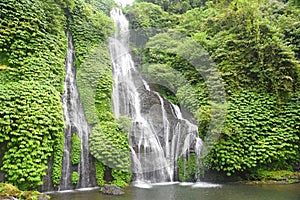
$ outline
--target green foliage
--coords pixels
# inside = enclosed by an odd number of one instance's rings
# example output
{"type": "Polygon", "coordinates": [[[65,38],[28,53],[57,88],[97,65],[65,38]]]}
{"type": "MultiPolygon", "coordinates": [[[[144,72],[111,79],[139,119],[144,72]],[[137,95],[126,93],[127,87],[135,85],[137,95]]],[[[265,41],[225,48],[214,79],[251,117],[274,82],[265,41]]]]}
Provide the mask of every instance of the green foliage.
{"type": "Polygon", "coordinates": [[[81,65],[89,55],[89,54],[94,48],[98,46],[101,41],[105,41],[110,34],[112,33],[113,29],[113,24],[112,20],[97,8],[88,3],[86,3],[82,0],[75,0],[76,4],[75,8],[71,12],[72,17],[70,20],[69,25],[72,32],[73,39],[75,44],[75,52],[76,58],[75,65],[80,68],[81,65]]]}
{"type": "Polygon", "coordinates": [[[112,87],[113,82],[111,70],[111,66],[106,66],[106,67],[100,77],[97,88],[95,94],[95,106],[97,115],[99,122],[112,121],[114,121],[114,117],[112,111],[111,101],[112,87]]]}
{"type": "Polygon", "coordinates": [[[147,2],[159,5],[160,6],[166,11],[174,13],[184,13],[189,10],[193,8],[195,8],[204,5],[204,3],[207,1],[205,0],[137,0],[137,2],[147,2]]]}
{"type": "Polygon", "coordinates": [[[293,182],[293,180],[296,181],[298,180],[299,173],[286,170],[270,171],[262,169],[259,169],[254,172],[253,172],[247,177],[251,180],[264,180],[262,181],[269,180],[282,181],[293,182]]]}
{"type": "Polygon", "coordinates": [[[179,181],[184,182],[191,182],[196,181],[195,176],[197,173],[197,157],[194,153],[190,153],[186,158],[180,157],[178,160],[178,171],[179,181]]]}
{"type": "Polygon", "coordinates": [[[7,67],[6,65],[0,65],[0,70],[15,70],[15,69],[7,67]]]}
{"type": "Polygon", "coordinates": [[[299,129],[300,115],[295,111],[300,109],[299,98],[296,94],[297,103],[294,98],[289,102],[280,106],[276,105],[275,97],[264,94],[258,94],[253,92],[246,91],[230,96],[230,99],[227,117],[221,138],[214,148],[211,161],[217,170],[227,172],[228,177],[235,172],[258,168],[279,169],[288,169],[292,168],[293,164],[299,161],[299,129]]]}
{"type": "Polygon", "coordinates": [[[114,0],[93,0],[88,2],[92,5],[93,8],[106,14],[107,15],[109,15],[110,12],[113,8],[118,7],[118,6],[114,0]]]}
{"type": "Polygon", "coordinates": [[[3,164],[2,168],[8,181],[15,184],[24,189],[28,188],[32,189],[42,184],[41,178],[45,175],[45,171],[48,159],[53,156],[53,165],[52,172],[53,182],[55,185],[59,183],[61,174],[61,165],[64,139],[63,132],[63,123],[60,98],[59,97],[63,90],[64,68],[65,55],[67,47],[66,37],[64,32],[66,19],[63,11],[57,3],[58,1],[51,0],[41,1],[36,0],[6,1],[0,3],[1,10],[0,25],[0,65],[6,65],[8,70],[0,70],[0,77],[1,93],[6,95],[2,96],[1,105],[5,107],[1,113],[1,134],[0,139],[6,146],[7,151],[3,158],[3,164]]]}
{"type": "Polygon", "coordinates": [[[204,44],[195,36],[197,36],[203,35],[205,37],[201,37],[205,39],[207,37],[205,32],[199,32],[209,16],[214,14],[215,10],[204,7],[199,7],[201,8],[197,8],[190,10],[181,16],[178,27],[180,31],[187,35],[191,36],[192,35],[195,40],[202,45],[204,44]]]}
{"type": "Polygon", "coordinates": [[[136,29],[140,28],[146,30],[152,28],[162,28],[166,22],[167,13],[162,10],[161,7],[151,3],[141,2],[143,3],[134,3],[129,9],[128,7],[127,13],[131,22],[131,28],[136,29]]]}
{"type": "Polygon", "coordinates": [[[120,129],[121,130],[125,133],[129,133],[130,130],[132,126],[131,119],[129,117],[125,116],[120,116],[117,121],[118,124],[120,129]]]}
{"type": "Polygon", "coordinates": [[[166,12],[162,10],[160,6],[150,3],[144,2],[139,3],[135,3],[127,9],[126,14],[130,22],[131,38],[133,43],[138,47],[142,46],[148,41],[149,37],[154,35],[159,32],[166,27],[173,27],[177,20],[177,15],[170,15],[166,12]]]}
{"type": "Polygon", "coordinates": [[[203,140],[209,127],[210,121],[212,120],[211,111],[212,113],[211,105],[207,105],[209,104],[205,105],[201,105],[197,111],[196,112],[195,117],[199,123],[199,127],[198,132],[199,130],[199,135],[203,140]]]}
{"type": "Polygon", "coordinates": [[[206,9],[196,9],[187,13],[181,22],[180,27],[191,28],[186,32],[192,35],[193,38],[207,49],[218,66],[218,69],[222,72],[222,77],[226,84],[226,89],[229,94],[233,91],[243,88],[251,89],[255,88],[257,91],[273,93],[280,99],[286,99],[295,89],[299,74],[299,66],[293,50],[297,48],[297,43],[295,39],[299,34],[296,28],[290,28],[295,25],[298,26],[299,18],[295,11],[287,12],[292,8],[278,2],[260,1],[233,1],[227,5],[219,4],[211,5],[206,9]],[[290,30],[290,35],[285,31],[290,30]],[[285,40],[284,35],[288,35],[285,40]],[[286,20],[287,24],[283,25],[286,20]]]}
{"type": "Polygon", "coordinates": [[[52,174],[52,181],[54,185],[55,186],[59,185],[61,178],[62,172],[62,165],[64,146],[64,134],[62,133],[59,135],[57,135],[54,141],[54,148],[53,157],[52,174]]]}
{"type": "Polygon", "coordinates": [[[151,84],[160,85],[167,88],[171,91],[175,93],[176,93],[179,87],[183,85],[185,81],[180,73],[174,70],[169,66],[166,64],[156,64],[153,63],[149,64],[143,65],[143,74],[145,77],[151,84]]]}
{"type": "Polygon", "coordinates": [[[0,65],[7,65],[7,67],[17,69],[12,71],[8,70],[0,70],[0,82],[5,83],[9,81],[28,80],[34,80],[39,81],[43,84],[53,85],[58,91],[62,92],[63,89],[62,84],[64,77],[64,63],[66,48],[66,40],[64,32],[65,20],[64,14],[57,4],[52,0],[41,1],[37,0],[31,1],[27,0],[9,1],[5,0],[0,3],[1,10],[0,25],[1,34],[0,41],[0,65]]]}
{"type": "MultiPolygon", "coordinates": [[[[190,42],[189,38],[175,31],[170,31],[170,32],[158,34],[150,39],[146,46],[147,49],[144,52],[144,59],[143,72],[145,77],[154,85],[163,86],[157,89],[164,95],[169,93],[160,90],[167,90],[165,89],[172,91],[174,97],[166,96],[169,100],[176,99],[175,103],[179,103],[183,107],[187,109],[197,117],[198,121],[202,124],[204,119],[200,118],[199,114],[202,108],[208,108],[207,111],[210,111],[210,106],[211,102],[208,102],[208,94],[207,83],[210,82],[210,89],[218,85],[211,81],[207,81],[214,77],[213,73],[206,75],[211,71],[212,73],[212,68],[208,66],[212,62],[206,58],[207,56],[200,46],[190,42]],[[198,66],[193,64],[193,59],[198,57],[202,59],[198,66]],[[189,51],[195,51],[190,54],[185,54],[189,51]],[[162,64],[153,64],[155,63],[164,63],[162,64]],[[204,83],[205,78],[207,82],[204,83]]],[[[208,127],[201,126],[203,131],[208,127]]],[[[215,94],[209,94],[212,96],[215,94]]]]}
{"type": "MultiPolygon", "coordinates": [[[[77,79],[78,89],[81,97],[81,101],[84,105],[85,115],[89,124],[95,124],[98,122],[98,118],[96,109],[95,105],[96,97],[96,91],[100,81],[103,76],[109,73],[108,71],[111,69],[110,63],[110,59],[108,49],[106,43],[102,43],[97,47],[92,50],[84,61],[80,68],[80,69],[77,73],[77,79]]],[[[111,90],[111,81],[107,87],[108,91],[107,96],[108,100],[111,90]]],[[[104,81],[105,79],[101,80],[104,81]]]]}
{"type": "Polygon", "coordinates": [[[71,161],[73,165],[79,164],[80,160],[81,152],[81,142],[79,136],[77,134],[73,134],[72,137],[72,146],[71,157],[71,161]]]}
{"type": "Polygon", "coordinates": [[[64,9],[72,10],[75,6],[75,0],[55,0],[55,2],[59,5],[60,5],[61,8],[64,9]]]}
{"type": "Polygon", "coordinates": [[[130,153],[128,143],[127,135],[126,135],[120,131],[117,122],[102,122],[95,127],[94,127],[90,137],[90,150],[92,154],[96,159],[112,169],[116,169],[126,171],[130,171],[130,153]]]}
{"type": "MultiPolygon", "coordinates": [[[[280,30],[284,35],[284,40],[287,41],[292,50],[294,51],[296,55],[298,60],[300,59],[300,39],[299,41],[300,33],[300,12],[299,8],[297,9],[293,6],[291,4],[287,4],[281,5],[276,4],[268,10],[270,16],[273,16],[271,21],[275,21],[278,26],[280,30]],[[278,16],[277,12],[278,13],[282,13],[282,14],[278,16]]],[[[300,2],[299,0],[298,3],[300,2]]]]}
{"type": "MultiPolygon", "coordinates": [[[[98,99],[98,96],[96,99],[96,92],[102,76],[109,76],[109,71],[111,70],[110,61],[111,63],[106,41],[103,43],[112,32],[113,26],[111,19],[106,16],[101,12],[102,8],[102,3],[110,2],[109,0],[103,1],[95,0],[88,4],[82,2],[78,4],[76,10],[74,10],[74,16],[70,26],[73,31],[73,35],[76,48],[75,49],[77,61],[77,80],[78,88],[84,108],[86,117],[89,124],[97,124],[99,120],[97,114],[95,103],[98,99]],[[90,12],[96,12],[88,16],[84,15],[83,8],[86,5],[90,12]],[[104,24],[96,26],[94,25],[100,22],[104,24]],[[101,16],[94,16],[97,14],[101,16]],[[97,22],[94,18],[97,18],[97,22]]],[[[109,78],[109,83],[103,83],[103,90],[107,89],[108,93],[102,94],[108,96],[101,99],[110,99],[112,84],[112,78],[109,78]]],[[[107,79],[102,78],[102,82],[107,79]]]]}
{"type": "Polygon", "coordinates": [[[300,1],[298,0],[291,0],[288,2],[292,2],[290,3],[298,7],[300,6],[300,1]]]}
{"type": "Polygon", "coordinates": [[[79,177],[78,172],[74,171],[72,173],[71,180],[73,184],[77,184],[79,180],[79,177]]]}
{"type": "Polygon", "coordinates": [[[112,171],[112,175],[114,179],[111,184],[117,186],[121,187],[125,187],[129,185],[127,184],[130,183],[132,174],[131,173],[131,172],[126,171],[122,171],[114,169],[112,171]]]}
{"type": "Polygon", "coordinates": [[[98,186],[102,186],[105,185],[104,174],[105,176],[105,165],[100,162],[97,160],[95,161],[96,177],[98,186]]]}
{"type": "MultiPolygon", "coordinates": [[[[208,157],[211,167],[231,175],[236,172],[252,173],[259,169],[271,170],[291,169],[299,159],[299,113],[299,76],[300,72],[299,59],[299,16],[299,9],[290,3],[286,4],[278,1],[264,1],[235,0],[227,1],[207,2],[205,6],[192,9],[177,17],[178,22],[176,28],[183,36],[170,29],[165,33],[160,33],[154,36],[152,32],[148,35],[146,48],[142,50],[142,69],[145,77],[152,82],[157,90],[161,92],[169,99],[176,99],[181,106],[187,108],[195,117],[199,123],[199,135],[204,138],[210,128],[221,136],[213,151],[208,157]],[[220,94],[211,92],[211,90],[222,91],[215,87],[215,73],[220,73],[224,82],[229,101],[226,105],[228,109],[227,117],[224,128],[220,129],[214,127],[223,125],[216,124],[214,120],[220,117],[214,108],[222,107],[226,104],[215,105],[220,94]],[[202,58],[199,63],[204,67],[197,68],[196,57],[202,58]],[[196,49],[193,42],[203,47],[203,51],[196,49]],[[169,96],[168,90],[173,91],[173,97],[169,96]],[[212,71],[215,65],[219,72],[212,71]],[[191,41],[182,39],[190,37],[191,41]]],[[[146,2],[154,3],[171,12],[169,5],[172,1],[173,7],[186,1],[173,1],[147,0],[146,2]]],[[[131,19],[132,26],[143,27],[138,15],[142,9],[129,10],[130,15],[138,17],[131,19]]],[[[153,27],[165,27],[161,21],[157,20],[154,24],[148,23],[153,27]]],[[[144,12],[143,18],[151,18],[151,14],[144,12]]],[[[182,160],[178,160],[179,166],[183,165],[182,160]]],[[[172,12],[182,12],[177,10],[172,12]]]]}
{"type": "MultiPolygon", "coordinates": [[[[94,127],[90,136],[90,149],[91,153],[97,160],[98,164],[96,164],[97,178],[98,185],[104,185],[103,175],[104,177],[105,166],[112,168],[116,176],[112,175],[115,179],[112,183],[119,186],[126,186],[124,181],[129,180],[125,183],[128,184],[130,181],[131,173],[129,172],[131,164],[130,159],[130,154],[128,140],[127,135],[122,132],[117,122],[112,118],[108,118],[108,121],[103,121],[98,124],[94,127]]],[[[113,116],[111,112],[103,110],[102,112],[106,112],[111,116],[113,116]]],[[[109,108],[110,108],[110,104],[106,104],[109,108]]]]}
{"type": "Polygon", "coordinates": [[[60,98],[60,94],[51,86],[47,86],[43,85],[39,82],[27,81],[21,81],[4,85],[0,85],[0,132],[1,130],[0,141],[3,144],[7,144],[8,151],[3,155],[3,165],[1,169],[6,172],[5,176],[8,182],[18,186],[22,189],[34,188],[42,183],[42,178],[46,173],[48,159],[52,154],[57,143],[57,139],[61,139],[63,134],[63,127],[64,123],[62,117],[62,112],[60,98]]]}

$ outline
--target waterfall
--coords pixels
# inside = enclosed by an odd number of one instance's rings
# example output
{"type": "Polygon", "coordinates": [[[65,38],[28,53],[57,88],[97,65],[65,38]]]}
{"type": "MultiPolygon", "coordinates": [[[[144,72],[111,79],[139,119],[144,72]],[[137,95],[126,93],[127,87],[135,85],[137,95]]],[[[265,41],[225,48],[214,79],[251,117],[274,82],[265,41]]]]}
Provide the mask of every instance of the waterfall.
{"type": "Polygon", "coordinates": [[[151,90],[151,88],[141,76],[139,72],[135,67],[133,60],[130,54],[128,42],[129,38],[128,22],[120,9],[115,8],[111,12],[111,18],[115,21],[118,31],[113,38],[110,38],[110,52],[112,60],[114,85],[113,86],[113,109],[115,117],[126,116],[132,119],[132,129],[129,134],[129,141],[132,158],[132,169],[135,181],[156,183],[163,182],[174,181],[178,179],[177,168],[177,161],[179,157],[187,154],[192,151],[200,155],[202,147],[202,141],[198,136],[198,131],[197,126],[184,119],[179,107],[170,103],[158,93],[151,90]]]}
{"type": "Polygon", "coordinates": [[[67,34],[68,42],[68,47],[66,61],[66,75],[64,85],[64,93],[62,97],[64,118],[65,120],[65,130],[64,128],[65,137],[63,158],[62,169],[62,176],[61,183],[59,187],[62,190],[72,189],[75,187],[72,183],[71,176],[74,171],[78,172],[79,180],[75,188],[83,188],[91,186],[90,179],[90,172],[89,149],[88,139],[90,131],[90,128],[86,120],[84,113],[83,107],[81,103],[76,83],[76,72],[74,64],[75,57],[74,52],[74,48],[72,38],[70,33],[68,30],[67,34]],[[81,144],[80,161],[78,166],[72,164],[71,160],[72,140],[72,135],[76,134],[79,136],[81,144]]]}

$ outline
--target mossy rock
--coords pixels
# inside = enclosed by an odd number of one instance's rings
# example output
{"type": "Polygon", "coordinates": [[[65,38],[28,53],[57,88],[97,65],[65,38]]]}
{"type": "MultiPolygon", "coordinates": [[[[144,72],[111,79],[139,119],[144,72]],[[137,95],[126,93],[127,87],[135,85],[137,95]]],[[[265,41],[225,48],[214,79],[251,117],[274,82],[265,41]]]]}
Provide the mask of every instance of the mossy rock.
{"type": "Polygon", "coordinates": [[[40,200],[49,200],[50,198],[51,197],[45,194],[41,194],[40,192],[36,191],[22,191],[20,190],[16,187],[11,184],[5,183],[0,183],[0,199],[3,200],[8,200],[18,198],[18,199],[31,200],[35,199],[40,200]]]}
{"type": "Polygon", "coordinates": [[[40,196],[40,192],[36,191],[24,191],[24,193],[23,191],[19,197],[22,199],[31,200],[35,199],[39,199],[38,197],[40,196]]]}
{"type": "Polygon", "coordinates": [[[4,183],[0,183],[0,195],[4,196],[8,196],[19,197],[22,193],[22,191],[21,191],[16,187],[11,184],[4,183]]]}

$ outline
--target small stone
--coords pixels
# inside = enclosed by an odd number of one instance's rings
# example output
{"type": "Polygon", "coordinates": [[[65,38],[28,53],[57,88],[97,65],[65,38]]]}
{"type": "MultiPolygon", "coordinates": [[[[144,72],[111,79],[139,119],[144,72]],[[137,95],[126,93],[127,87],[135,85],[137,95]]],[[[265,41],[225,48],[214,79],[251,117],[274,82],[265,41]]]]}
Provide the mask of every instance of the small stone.
{"type": "Polygon", "coordinates": [[[100,190],[103,193],[109,195],[121,195],[125,194],[124,190],[121,188],[117,186],[105,185],[101,187],[100,190]]]}

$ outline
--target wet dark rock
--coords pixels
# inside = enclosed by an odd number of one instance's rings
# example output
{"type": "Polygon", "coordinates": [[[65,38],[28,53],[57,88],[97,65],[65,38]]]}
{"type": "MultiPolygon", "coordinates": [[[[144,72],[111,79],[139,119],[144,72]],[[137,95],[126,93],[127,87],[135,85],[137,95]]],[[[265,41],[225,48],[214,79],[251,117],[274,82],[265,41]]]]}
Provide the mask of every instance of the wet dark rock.
{"type": "Polygon", "coordinates": [[[103,193],[109,195],[121,195],[125,194],[124,190],[121,188],[117,186],[105,185],[101,187],[100,190],[103,193]]]}

